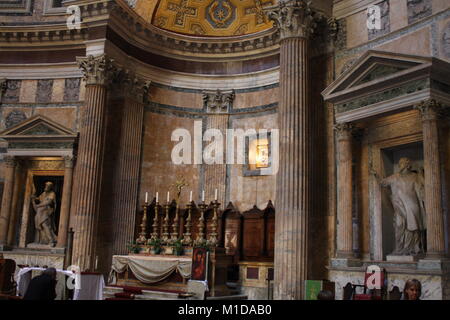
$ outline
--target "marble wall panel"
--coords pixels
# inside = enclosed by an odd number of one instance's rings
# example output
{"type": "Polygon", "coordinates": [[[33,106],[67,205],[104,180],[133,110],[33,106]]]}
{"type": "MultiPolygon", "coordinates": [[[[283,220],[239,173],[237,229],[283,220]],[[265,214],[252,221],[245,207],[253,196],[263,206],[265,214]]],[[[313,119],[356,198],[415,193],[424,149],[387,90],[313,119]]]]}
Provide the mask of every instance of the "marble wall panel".
{"type": "Polygon", "coordinates": [[[65,88],[66,84],[65,86],[66,79],[56,79],[53,81],[53,85],[51,98],[51,102],[60,102],[64,101],[65,88]]]}
{"type": "Polygon", "coordinates": [[[50,107],[43,108],[35,108],[34,115],[39,114],[44,116],[74,131],[78,128],[76,127],[77,121],[77,107],[60,107],[56,108],[50,107]]]}
{"type": "Polygon", "coordinates": [[[178,176],[183,176],[190,185],[184,188],[181,197],[181,203],[186,204],[189,200],[189,191],[193,190],[193,198],[196,202],[201,196],[199,193],[199,187],[200,165],[188,164],[184,164],[176,165],[172,163],[171,156],[172,149],[178,142],[171,141],[171,137],[172,131],[178,128],[183,128],[189,131],[193,137],[194,119],[190,118],[180,117],[149,112],[145,112],[144,123],[143,149],[140,192],[140,203],[143,203],[145,199],[145,192],[148,192],[150,201],[154,197],[156,192],[159,192],[159,201],[162,203],[166,201],[167,191],[171,193],[170,199],[175,199],[175,192],[173,186],[178,176]]]}
{"type": "Polygon", "coordinates": [[[20,98],[20,96],[21,80],[8,80],[6,85],[6,89],[2,97],[2,103],[14,103],[19,102],[20,98]]]}
{"type": "Polygon", "coordinates": [[[367,22],[367,12],[364,10],[347,17],[346,19],[347,41],[347,47],[350,48],[360,45],[368,41],[367,22]]]}
{"type": "Polygon", "coordinates": [[[203,102],[201,93],[188,92],[184,92],[179,90],[175,91],[168,88],[163,88],[155,86],[152,86],[150,90],[150,100],[157,103],[179,107],[189,108],[202,109],[203,107],[203,102]]]}
{"type": "Polygon", "coordinates": [[[81,79],[79,78],[66,78],[65,81],[64,96],[63,100],[68,102],[77,101],[79,100],[80,92],[80,83],[81,79]]]}
{"type": "Polygon", "coordinates": [[[438,43],[439,49],[439,58],[447,61],[450,62],[450,19],[444,19],[438,23],[438,34],[436,35],[438,43]]]}
{"type": "Polygon", "coordinates": [[[434,14],[441,11],[446,10],[450,8],[450,3],[446,0],[432,0],[432,13],[434,14]]]}
{"type": "Polygon", "coordinates": [[[36,98],[37,82],[37,80],[22,80],[21,90],[20,95],[20,102],[23,103],[34,103],[36,98]]]}
{"type": "Polygon", "coordinates": [[[408,23],[411,24],[431,15],[432,13],[432,0],[407,0],[407,1],[408,23]]]}
{"type": "Polygon", "coordinates": [[[52,97],[53,87],[54,80],[45,79],[43,80],[38,80],[36,95],[36,102],[39,103],[49,103],[52,101],[52,97]]]}
{"type": "Polygon", "coordinates": [[[373,49],[375,50],[388,51],[398,53],[428,56],[432,55],[430,41],[430,27],[425,27],[399,38],[389,41],[378,46],[373,49]]]}
{"type": "Polygon", "coordinates": [[[381,15],[381,28],[379,29],[367,29],[368,31],[368,40],[371,40],[383,35],[384,35],[390,32],[390,2],[386,0],[377,4],[379,6],[381,15]]]}
{"type": "Polygon", "coordinates": [[[0,130],[2,131],[7,128],[7,121],[9,125],[10,126],[15,125],[19,119],[20,119],[22,114],[27,118],[29,118],[32,114],[32,108],[30,107],[2,107],[0,110],[0,130]]]}
{"type": "Polygon", "coordinates": [[[238,109],[242,108],[255,107],[269,104],[278,102],[279,98],[279,87],[271,88],[270,89],[247,92],[237,93],[233,105],[233,109],[238,109]]]}
{"type": "Polygon", "coordinates": [[[390,12],[389,10],[390,18],[390,31],[392,32],[402,28],[408,25],[407,12],[407,6],[405,1],[391,1],[389,2],[390,8],[390,12]]]}

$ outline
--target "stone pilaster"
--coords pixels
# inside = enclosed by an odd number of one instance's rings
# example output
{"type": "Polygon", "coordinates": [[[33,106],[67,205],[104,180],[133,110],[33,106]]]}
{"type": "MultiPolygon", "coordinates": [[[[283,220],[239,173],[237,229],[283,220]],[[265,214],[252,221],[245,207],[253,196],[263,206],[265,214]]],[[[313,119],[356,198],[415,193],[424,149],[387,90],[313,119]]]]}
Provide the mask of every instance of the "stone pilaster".
{"type": "Polygon", "coordinates": [[[74,160],[73,156],[64,156],[65,165],[64,178],[63,193],[61,203],[60,217],[59,224],[58,232],[57,247],[66,247],[67,243],[67,234],[69,225],[70,207],[71,196],[72,192],[73,170],[73,164],[74,160]]]}
{"type": "Polygon", "coordinates": [[[4,156],[5,174],[4,187],[2,199],[2,204],[0,216],[0,245],[6,245],[9,225],[11,213],[12,200],[13,196],[14,180],[16,161],[14,157],[8,156],[4,156]]]}
{"type": "MultiPolygon", "coordinates": [[[[223,154],[223,164],[206,164],[204,173],[205,175],[205,183],[204,187],[205,193],[205,202],[209,203],[214,200],[215,193],[215,189],[219,190],[218,191],[218,203],[225,203],[226,167],[226,158],[223,154]]],[[[209,115],[206,121],[206,129],[216,129],[221,131],[223,137],[226,137],[226,129],[228,128],[228,124],[229,114],[223,115],[209,115]]],[[[207,141],[206,145],[210,143],[207,141]]]]}
{"type": "Polygon", "coordinates": [[[441,165],[439,150],[438,121],[439,112],[444,109],[435,99],[424,101],[415,107],[420,111],[422,115],[424,158],[425,192],[425,206],[426,216],[427,238],[427,258],[440,258],[445,256],[445,243],[444,222],[441,192],[442,188],[440,171],[441,165]]]}
{"type": "Polygon", "coordinates": [[[307,278],[308,254],[308,219],[311,209],[311,173],[312,169],[311,154],[311,115],[313,110],[309,104],[308,89],[309,76],[308,69],[308,39],[313,23],[312,15],[307,1],[286,1],[267,9],[269,18],[275,22],[280,31],[280,95],[279,100],[280,162],[277,177],[277,190],[276,203],[277,217],[275,223],[275,249],[274,266],[275,272],[274,295],[275,299],[302,299],[304,291],[304,282],[307,278]]]}
{"type": "Polygon", "coordinates": [[[90,57],[78,59],[79,65],[83,72],[86,83],[85,105],[80,124],[80,133],[75,184],[74,189],[75,198],[73,211],[76,215],[75,220],[74,250],[72,262],[80,265],[81,270],[94,269],[95,251],[97,236],[97,228],[99,213],[100,191],[102,175],[106,122],[106,107],[107,87],[118,71],[113,65],[113,61],[103,55],[98,57],[88,56],[90,57]]]}
{"type": "Polygon", "coordinates": [[[113,191],[113,205],[112,212],[114,224],[114,229],[113,254],[127,254],[127,244],[133,240],[136,213],[138,206],[138,192],[139,182],[142,134],[144,111],[144,104],[147,100],[150,83],[129,75],[124,80],[125,103],[122,115],[121,124],[121,132],[120,141],[118,141],[118,157],[116,170],[115,183],[113,191]]]}
{"type": "Polygon", "coordinates": [[[355,128],[350,124],[337,124],[335,127],[337,139],[338,165],[338,194],[337,215],[338,219],[337,230],[337,258],[349,258],[353,257],[353,229],[352,225],[353,189],[352,184],[353,180],[352,171],[352,132],[355,128]]]}

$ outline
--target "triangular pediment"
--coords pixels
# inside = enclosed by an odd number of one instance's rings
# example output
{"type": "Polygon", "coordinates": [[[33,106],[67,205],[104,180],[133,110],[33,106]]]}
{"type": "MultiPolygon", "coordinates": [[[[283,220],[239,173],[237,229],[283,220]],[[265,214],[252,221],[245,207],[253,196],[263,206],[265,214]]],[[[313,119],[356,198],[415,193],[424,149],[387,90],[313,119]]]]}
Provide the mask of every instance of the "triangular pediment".
{"type": "Polygon", "coordinates": [[[49,136],[72,136],[76,137],[76,133],[69,129],[44,116],[40,115],[36,115],[0,133],[0,138],[6,139],[14,137],[49,136]]]}
{"type": "Polygon", "coordinates": [[[332,101],[339,97],[375,86],[380,86],[380,84],[399,78],[403,78],[407,75],[411,75],[431,66],[432,58],[419,56],[406,55],[387,52],[376,51],[370,50],[358,59],[349,69],[344,72],[322,92],[324,99],[332,101]]]}
{"type": "Polygon", "coordinates": [[[0,138],[10,141],[19,141],[17,140],[30,141],[44,139],[47,141],[56,140],[68,140],[68,141],[76,139],[77,134],[68,128],[44,116],[40,115],[36,115],[0,133],[0,138]]]}

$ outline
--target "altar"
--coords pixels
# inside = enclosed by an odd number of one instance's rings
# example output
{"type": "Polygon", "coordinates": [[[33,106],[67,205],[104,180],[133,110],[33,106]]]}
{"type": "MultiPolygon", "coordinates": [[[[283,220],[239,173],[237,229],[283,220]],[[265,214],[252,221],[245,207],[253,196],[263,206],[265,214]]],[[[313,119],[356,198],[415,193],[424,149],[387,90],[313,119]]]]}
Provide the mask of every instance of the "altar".
{"type": "Polygon", "coordinates": [[[125,285],[142,286],[142,284],[156,286],[164,282],[166,287],[169,282],[173,282],[173,286],[182,289],[186,283],[186,280],[191,277],[191,271],[192,259],[188,256],[158,255],[160,256],[140,255],[133,255],[114,255],[112,259],[112,265],[109,277],[109,284],[118,285],[125,285]]]}

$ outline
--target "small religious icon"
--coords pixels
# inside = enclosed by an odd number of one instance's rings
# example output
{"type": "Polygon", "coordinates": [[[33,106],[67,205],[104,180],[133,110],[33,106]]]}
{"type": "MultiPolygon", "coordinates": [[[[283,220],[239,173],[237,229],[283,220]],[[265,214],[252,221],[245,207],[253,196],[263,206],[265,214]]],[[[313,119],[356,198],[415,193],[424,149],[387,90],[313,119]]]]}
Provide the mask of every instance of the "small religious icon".
{"type": "Polygon", "coordinates": [[[56,245],[56,234],[55,236],[56,228],[54,218],[56,207],[56,195],[53,190],[54,186],[52,182],[46,182],[44,191],[38,198],[36,195],[32,195],[31,200],[32,205],[36,213],[35,217],[36,239],[36,243],[41,244],[48,244],[53,247],[56,245]]]}
{"type": "Polygon", "coordinates": [[[191,276],[191,280],[198,280],[202,281],[206,280],[207,274],[208,253],[206,248],[202,248],[198,247],[193,249],[193,253],[192,272],[191,276]]]}
{"type": "Polygon", "coordinates": [[[177,193],[177,203],[179,199],[181,194],[182,189],[186,186],[190,186],[189,185],[186,181],[184,177],[180,176],[182,177],[178,177],[177,181],[174,184],[175,189],[176,187],[177,193]]]}

